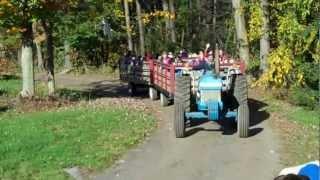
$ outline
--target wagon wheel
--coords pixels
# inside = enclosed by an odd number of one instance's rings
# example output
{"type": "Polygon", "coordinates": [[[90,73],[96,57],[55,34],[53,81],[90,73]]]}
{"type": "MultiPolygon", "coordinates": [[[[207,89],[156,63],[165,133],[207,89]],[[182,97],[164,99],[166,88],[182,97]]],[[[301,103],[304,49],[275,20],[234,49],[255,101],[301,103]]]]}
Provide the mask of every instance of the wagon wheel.
{"type": "Polygon", "coordinates": [[[158,91],[153,87],[149,87],[149,96],[151,100],[157,100],[158,98],[158,91]]]}
{"type": "Polygon", "coordinates": [[[128,92],[130,96],[132,96],[136,95],[136,85],[134,83],[130,82],[128,84],[128,92]]]}
{"type": "Polygon", "coordinates": [[[169,100],[167,96],[165,94],[161,93],[160,96],[160,102],[162,107],[165,107],[169,105],[169,100]]]}

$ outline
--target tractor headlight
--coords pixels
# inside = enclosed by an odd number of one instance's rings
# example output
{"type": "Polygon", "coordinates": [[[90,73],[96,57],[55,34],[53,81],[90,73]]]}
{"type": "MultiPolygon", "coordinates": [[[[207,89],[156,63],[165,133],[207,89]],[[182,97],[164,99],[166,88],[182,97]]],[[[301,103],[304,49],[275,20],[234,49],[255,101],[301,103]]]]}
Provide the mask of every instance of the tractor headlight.
{"type": "Polygon", "coordinates": [[[201,92],[197,91],[196,96],[197,99],[200,99],[201,97],[200,93],[201,92]]]}

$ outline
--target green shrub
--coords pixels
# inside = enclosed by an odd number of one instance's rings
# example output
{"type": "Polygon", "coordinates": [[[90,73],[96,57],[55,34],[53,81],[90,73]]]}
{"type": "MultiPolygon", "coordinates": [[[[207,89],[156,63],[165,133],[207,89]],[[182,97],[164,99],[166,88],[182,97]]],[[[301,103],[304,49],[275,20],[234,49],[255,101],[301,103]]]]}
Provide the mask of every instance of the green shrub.
{"type": "Polygon", "coordinates": [[[249,64],[247,68],[247,72],[253,76],[256,77],[258,77],[260,73],[260,60],[257,58],[252,58],[254,59],[250,59],[249,64]]]}
{"type": "Polygon", "coordinates": [[[107,66],[113,69],[114,70],[118,67],[119,63],[120,55],[117,53],[110,53],[108,59],[107,66]]]}
{"type": "Polygon", "coordinates": [[[319,97],[317,91],[312,89],[308,87],[291,87],[289,91],[288,98],[289,102],[295,105],[302,106],[304,106],[311,109],[315,109],[318,105],[319,107],[318,101],[319,103],[319,97]]]}
{"type": "Polygon", "coordinates": [[[303,73],[305,82],[309,87],[315,90],[319,89],[319,71],[319,67],[318,63],[314,62],[303,62],[305,63],[301,63],[298,67],[303,73]]]}

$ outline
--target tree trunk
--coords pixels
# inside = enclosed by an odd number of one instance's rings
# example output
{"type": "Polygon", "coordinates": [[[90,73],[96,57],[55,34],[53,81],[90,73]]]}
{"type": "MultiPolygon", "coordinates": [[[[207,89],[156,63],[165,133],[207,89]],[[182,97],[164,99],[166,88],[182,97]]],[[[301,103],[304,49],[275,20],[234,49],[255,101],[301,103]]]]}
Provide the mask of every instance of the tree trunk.
{"type": "Polygon", "coordinates": [[[183,29],[181,34],[181,38],[180,47],[184,47],[184,42],[185,34],[185,30],[183,29]]]}
{"type": "Polygon", "coordinates": [[[139,31],[140,48],[140,52],[139,50],[141,56],[144,56],[145,54],[145,50],[144,33],[144,25],[142,21],[141,11],[141,7],[139,2],[140,1],[136,0],[136,6],[137,16],[139,31]]]}
{"type": "Polygon", "coordinates": [[[216,23],[217,7],[217,0],[212,0],[212,6],[213,4],[212,9],[213,7],[212,12],[212,48],[214,52],[216,48],[216,42],[217,44],[216,40],[217,38],[216,35],[217,37],[216,28],[216,23]]]}
{"type": "Polygon", "coordinates": [[[26,23],[26,30],[22,35],[22,39],[21,58],[22,78],[23,83],[22,87],[21,96],[24,97],[29,97],[29,98],[34,96],[34,83],[34,75],[33,56],[32,46],[33,42],[32,29],[32,24],[30,23],[26,23]]]}
{"type": "MultiPolygon", "coordinates": [[[[0,59],[3,58],[5,58],[5,53],[4,46],[0,41],[0,59]]],[[[1,33],[0,36],[3,36],[1,33]]]]}
{"type": "Polygon", "coordinates": [[[19,65],[22,65],[22,48],[18,48],[17,51],[17,60],[19,65]]]}
{"type": "Polygon", "coordinates": [[[131,31],[131,25],[130,20],[129,7],[128,0],[124,0],[125,15],[126,23],[127,34],[128,48],[129,51],[133,51],[133,45],[131,31]]]}
{"type": "MultiPolygon", "coordinates": [[[[169,18],[165,18],[165,27],[166,41],[168,40],[170,28],[170,20],[169,18]]],[[[169,6],[167,0],[162,0],[163,11],[169,12],[169,6]]]]}
{"type": "MultiPolygon", "coordinates": [[[[171,41],[174,43],[176,43],[176,39],[175,26],[175,19],[170,17],[170,27],[171,41]]],[[[170,15],[174,15],[174,17],[176,13],[175,12],[174,0],[169,0],[169,5],[170,15]]]]}
{"type": "Polygon", "coordinates": [[[38,31],[39,22],[38,21],[34,21],[32,24],[33,33],[34,43],[36,46],[37,63],[38,69],[39,71],[43,71],[44,69],[43,57],[41,41],[38,37],[39,36],[38,31]]]}
{"type": "Polygon", "coordinates": [[[196,7],[198,12],[197,16],[198,14],[198,25],[201,25],[202,19],[201,15],[202,17],[201,7],[201,0],[196,0],[196,7]]]}
{"type": "Polygon", "coordinates": [[[45,20],[42,20],[42,24],[45,31],[46,37],[46,46],[47,50],[46,65],[47,76],[48,90],[48,94],[49,96],[53,96],[55,91],[55,85],[54,66],[54,53],[53,38],[52,29],[53,31],[53,26],[51,22],[50,21],[46,22],[45,20]]]}
{"type": "Polygon", "coordinates": [[[42,52],[42,48],[41,43],[37,42],[35,42],[36,46],[37,54],[37,62],[38,70],[41,71],[44,69],[43,56],[42,52]]]}
{"type": "Polygon", "coordinates": [[[241,7],[241,0],[232,0],[232,3],[234,11],[235,26],[237,38],[237,42],[239,49],[239,55],[241,60],[245,61],[246,65],[248,65],[249,61],[249,47],[248,43],[246,25],[244,15],[244,10],[242,5],[241,7]]]}
{"type": "Polygon", "coordinates": [[[70,55],[70,45],[69,41],[65,40],[64,43],[64,67],[67,71],[68,70],[72,69],[72,64],[70,58],[71,60],[70,55]]]}
{"type": "Polygon", "coordinates": [[[260,41],[260,69],[263,73],[264,72],[268,69],[267,60],[270,50],[270,40],[269,33],[270,29],[269,8],[269,4],[268,0],[261,0],[260,4],[262,11],[262,35],[260,41]]]}

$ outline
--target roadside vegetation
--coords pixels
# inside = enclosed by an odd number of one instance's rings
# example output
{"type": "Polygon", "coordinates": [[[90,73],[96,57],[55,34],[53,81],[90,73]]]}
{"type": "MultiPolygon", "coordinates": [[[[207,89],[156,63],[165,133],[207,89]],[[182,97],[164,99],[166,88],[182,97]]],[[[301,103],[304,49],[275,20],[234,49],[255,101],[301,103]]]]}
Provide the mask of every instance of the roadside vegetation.
{"type": "Polygon", "coordinates": [[[281,154],[281,160],[284,166],[291,166],[305,163],[305,162],[317,160],[320,156],[319,152],[320,126],[320,108],[311,109],[310,107],[306,107],[294,105],[284,100],[280,100],[276,98],[274,94],[266,92],[267,91],[262,91],[257,95],[261,100],[267,104],[266,109],[269,113],[273,114],[271,121],[272,126],[276,131],[281,138],[282,145],[281,154]]]}

